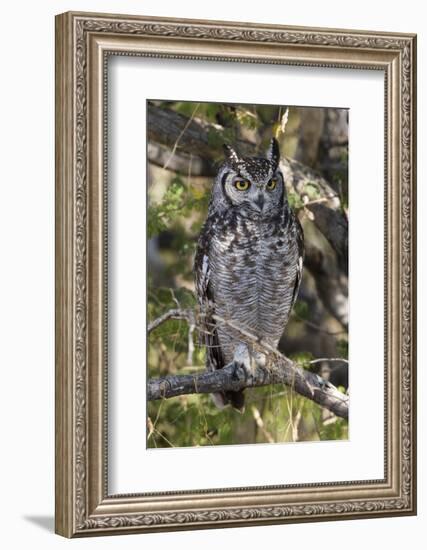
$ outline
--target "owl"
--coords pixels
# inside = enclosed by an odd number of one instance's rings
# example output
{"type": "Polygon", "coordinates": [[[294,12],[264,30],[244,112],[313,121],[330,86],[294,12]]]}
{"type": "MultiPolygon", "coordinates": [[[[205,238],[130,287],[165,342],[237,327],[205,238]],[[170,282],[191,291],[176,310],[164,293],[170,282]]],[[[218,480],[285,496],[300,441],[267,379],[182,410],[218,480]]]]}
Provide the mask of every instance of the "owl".
{"type": "MultiPolygon", "coordinates": [[[[299,222],[289,205],[282,173],[279,168],[280,154],[277,139],[272,139],[265,158],[240,156],[234,149],[228,146],[224,147],[226,157],[219,169],[213,185],[207,217],[198,240],[194,267],[196,292],[201,310],[207,314],[202,336],[206,349],[206,368],[210,370],[221,369],[232,361],[237,347],[243,344],[241,333],[224,323],[217,322],[212,318],[213,314],[251,333],[276,348],[287,323],[300,286],[304,251],[303,232],[299,222]]],[[[212,394],[216,406],[223,407],[229,404],[241,411],[244,407],[243,391],[212,394]]]]}

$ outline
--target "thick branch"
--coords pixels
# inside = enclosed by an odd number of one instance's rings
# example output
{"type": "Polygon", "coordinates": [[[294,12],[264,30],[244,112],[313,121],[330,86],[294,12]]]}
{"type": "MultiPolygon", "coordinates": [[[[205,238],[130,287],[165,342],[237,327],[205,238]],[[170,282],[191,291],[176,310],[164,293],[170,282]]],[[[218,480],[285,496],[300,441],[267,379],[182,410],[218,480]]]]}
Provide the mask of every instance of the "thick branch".
{"type": "MultiPolygon", "coordinates": [[[[285,384],[301,395],[326,408],[338,416],[348,419],[349,397],[339,392],[337,388],[321,379],[317,374],[299,367],[295,363],[267,344],[243,328],[214,314],[212,316],[216,322],[226,324],[239,332],[242,338],[262,352],[265,359],[262,364],[254,364],[250,373],[239,363],[231,363],[222,369],[210,372],[204,371],[198,374],[188,375],[173,375],[157,379],[150,379],[147,383],[147,400],[153,400],[169,398],[187,394],[202,393],[211,393],[227,391],[236,391],[246,388],[278,384],[285,384]]],[[[148,329],[149,333],[169,319],[177,319],[186,320],[189,324],[194,326],[198,320],[196,313],[191,310],[174,309],[167,312],[149,324],[148,329]]],[[[199,312],[198,317],[204,317],[199,312]]]]}
{"type": "Polygon", "coordinates": [[[167,166],[168,169],[177,173],[194,176],[207,176],[212,177],[215,173],[215,167],[213,162],[203,157],[179,151],[171,155],[171,148],[161,144],[153,142],[149,142],[147,148],[148,157],[150,162],[157,166],[163,167],[167,166]]]}
{"type": "Polygon", "coordinates": [[[348,221],[346,215],[343,210],[339,199],[334,190],[324,178],[308,167],[293,159],[283,158],[280,166],[284,176],[287,186],[291,187],[305,202],[310,191],[315,193],[317,200],[308,200],[306,208],[310,211],[313,221],[316,226],[329,242],[337,255],[338,261],[340,268],[344,273],[348,273],[348,221]]]}
{"type": "MultiPolygon", "coordinates": [[[[147,129],[149,142],[169,148],[169,157],[172,150],[175,149],[174,155],[181,159],[173,169],[164,148],[148,147],[148,156],[150,161],[162,167],[167,164],[170,169],[175,170],[187,175],[189,166],[190,154],[192,158],[191,163],[192,175],[212,176],[216,174],[215,162],[222,154],[221,142],[218,147],[213,146],[212,141],[209,137],[211,133],[221,134],[225,128],[218,124],[212,124],[196,117],[190,121],[189,117],[169,109],[148,104],[147,111],[147,129]]],[[[240,140],[235,144],[241,152],[246,154],[253,153],[254,145],[246,140],[240,140]]]]}
{"type": "Polygon", "coordinates": [[[318,375],[298,367],[292,362],[284,358],[281,362],[276,358],[274,365],[267,368],[256,367],[252,374],[248,375],[243,367],[232,363],[221,369],[210,372],[205,371],[199,374],[187,375],[174,375],[161,378],[148,380],[147,388],[148,400],[154,400],[175,397],[179,395],[209,393],[228,391],[237,391],[246,388],[264,386],[274,384],[285,384],[301,395],[328,409],[336,415],[348,420],[349,397],[340,392],[332,385],[323,381],[318,375]]]}

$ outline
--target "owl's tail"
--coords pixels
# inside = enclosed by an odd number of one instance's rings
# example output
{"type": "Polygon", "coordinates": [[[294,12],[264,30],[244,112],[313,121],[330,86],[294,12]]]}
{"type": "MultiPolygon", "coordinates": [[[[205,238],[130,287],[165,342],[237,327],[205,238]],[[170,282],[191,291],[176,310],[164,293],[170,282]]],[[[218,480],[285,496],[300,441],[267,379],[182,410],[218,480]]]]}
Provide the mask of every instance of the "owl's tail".
{"type": "Polygon", "coordinates": [[[242,413],[244,412],[245,406],[244,392],[241,389],[240,391],[230,392],[220,392],[211,394],[212,399],[216,406],[221,409],[228,405],[230,405],[235,409],[242,413]]]}

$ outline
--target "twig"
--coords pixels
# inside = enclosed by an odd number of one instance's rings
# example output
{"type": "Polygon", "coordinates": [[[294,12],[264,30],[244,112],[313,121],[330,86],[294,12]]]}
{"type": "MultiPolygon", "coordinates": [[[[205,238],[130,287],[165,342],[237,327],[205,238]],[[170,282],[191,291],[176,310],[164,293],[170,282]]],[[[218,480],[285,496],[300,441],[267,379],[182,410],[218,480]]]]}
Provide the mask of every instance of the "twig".
{"type": "Polygon", "coordinates": [[[257,426],[261,431],[268,443],[275,443],[275,441],[273,437],[270,433],[266,428],[263,420],[259,411],[255,405],[251,406],[252,415],[254,419],[257,426]]]}
{"type": "Polygon", "coordinates": [[[339,199],[338,195],[334,194],[330,194],[326,197],[324,197],[317,199],[309,200],[308,196],[303,194],[302,199],[304,207],[311,206],[317,204],[321,204],[326,203],[334,198],[338,198],[339,199]]]}
{"type": "Polygon", "coordinates": [[[201,104],[197,103],[196,106],[187,122],[179,135],[176,140],[173,147],[170,155],[168,159],[163,167],[165,169],[167,169],[169,164],[175,153],[179,143],[182,137],[187,129],[190,125],[193,120],[196,113],[200,105],[201,104]]]}
{"type": "Polygon", "coordinates": [[[316,364],[322,362],[343,362],[347,364],[349,364],[349,362],[347,359],[341,358],[319,358],[312,360],[308,363],[312,364],[316,364]]]}
{"type": "Polygon", "coordinates": [[[192,362],[193,355],[194,351],[194,347],[193,334],[196,327],[194,323],[190,323],[189,327],[188,336],[188,346],[187,359],[187,363],[191,364],[192,362]]]}
{"type": "Polygon", "coordinates": [[[237,324],[230,320],[227,320],[215,314],[212,314],[212,318],[213,320],[226,325],[234,330],[249,340],[261,346],[266,351],[279,356],[283,357],[281,353],[275,348],[263,340],[237,324]]]}
{"type": "Polygon", "coordinates": [[[166,321],[171,319],[178,320],[185,320],[190,323],[194,323],[194,314],[191,310],[175,309],[171,309],[153,321],[148,325],[147,332],[149,333],[151,332],[166,321]]]}
{"type": "Polygon", "coordinates": [[[302,408],[300,408],[297,412],[295,418],[292,423],[292,441],[296,442],[299,438],[299,427],[302,416],[302,408]]]}
{"type": "Polygon", "coordinates": [[[317,331],[325,334],[331,336],[338,336],[342,334],[347,334],[346,330],[335,331],[331,331],[324,329],[320,326],[306,319],[305,319],[299,315],[297,313],[293,312],[293,316],[300,321],[304,323],[309,327],[317,331]]]}

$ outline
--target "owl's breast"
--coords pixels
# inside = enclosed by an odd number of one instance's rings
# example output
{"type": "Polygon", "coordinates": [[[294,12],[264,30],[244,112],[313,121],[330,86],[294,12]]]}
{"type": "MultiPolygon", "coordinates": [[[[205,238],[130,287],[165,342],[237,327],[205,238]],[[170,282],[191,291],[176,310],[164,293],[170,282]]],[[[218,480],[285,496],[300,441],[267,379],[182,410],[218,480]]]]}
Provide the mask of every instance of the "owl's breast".
{"type": "MultiPolygon", "coordinates": [[[[268,222],[259,222],[242,218],[237,218],[228,223],[222,223],[212,235],[209,258],[211,277],[210,282],[213,291],[216,312],[221,317],[232,320],[259,337],[267,339],[276,346],[286,324],[291,309],[293,292],[297,275],[299,257],[297,244],[292,234],[278,219],[268,222]]],[[[223,337],[228,338],[225,329],[223,337]]]]}

